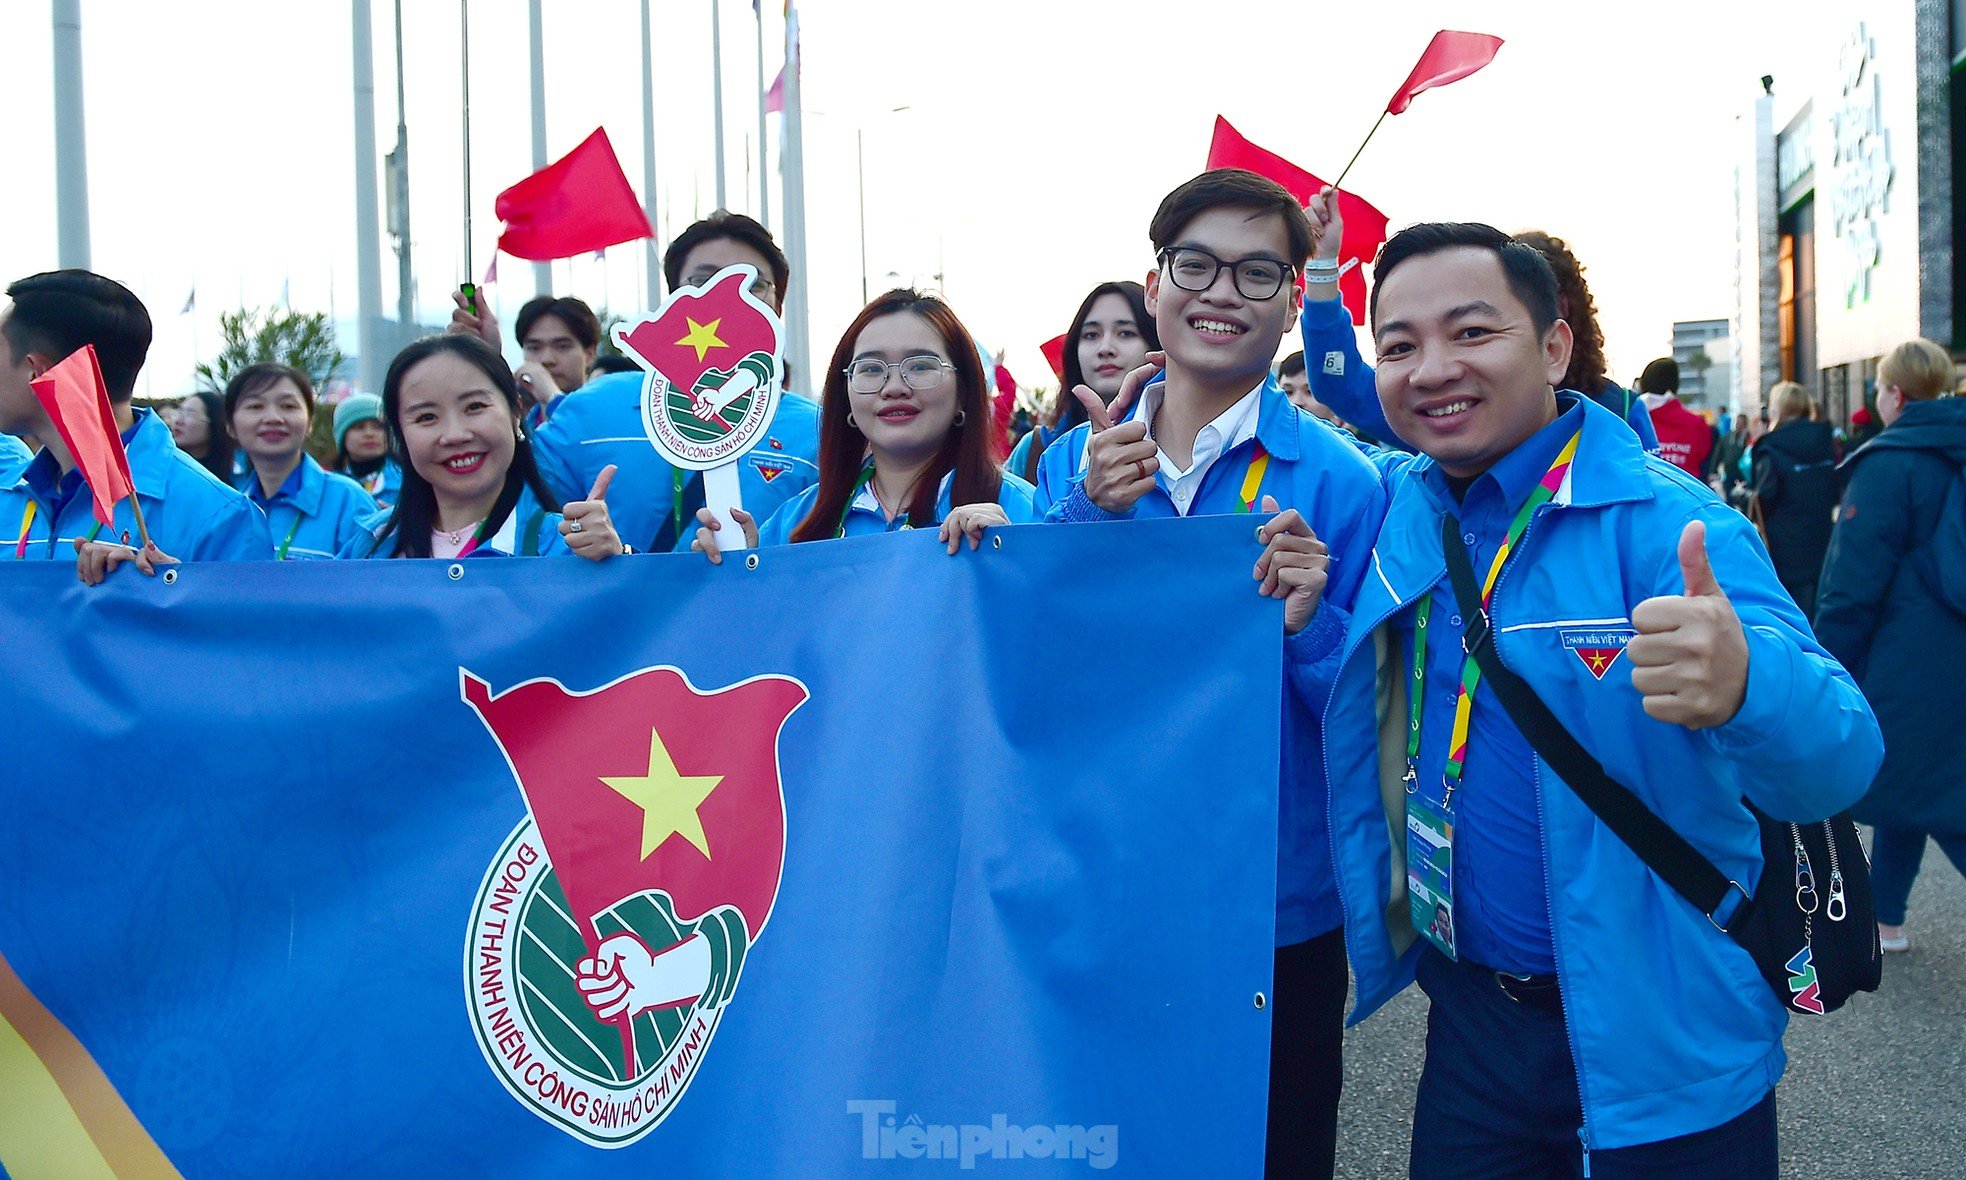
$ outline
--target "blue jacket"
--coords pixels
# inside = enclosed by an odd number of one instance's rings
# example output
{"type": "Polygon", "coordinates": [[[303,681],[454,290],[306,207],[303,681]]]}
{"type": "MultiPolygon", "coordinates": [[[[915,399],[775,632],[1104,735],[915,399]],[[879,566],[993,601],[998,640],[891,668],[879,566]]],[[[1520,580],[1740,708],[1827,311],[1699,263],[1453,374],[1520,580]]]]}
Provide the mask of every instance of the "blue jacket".
{"type": "MultiPolygon", "coordinates": [[[[1812,822],[1847,808],[1866,788],[1883,754],[1877,722],[1850,678],[1819,644],[1784,591],[1752,526],[1698,482],[1642,448],[1614,414],[1583,398],[1586,414],[1576,459],[1555,498],[1538,510],[1492,593],[1496,650],[1615,777],[1750,893],[1762,870],[1757,823],[1740,801],[1744,795],[1776,818],[1812,822]],[[1676,541],[1694,518],[1706,521],[1712,565],[1744,625],[1751,658],[1746,695],[1738,715],[1721,727],[1697,732],[1649,718],[1622,659],[1596,677],[1565,637],[1628,631],[1631,609],[1646,598],[1684,593],[1676,541]]],[[[1742,1113],[1766,1095],[1783,1073],[1785,1013],[1748,954],[1655,876],[1538,758],[1535,767],[1555,954],[1590,1148],[1617,1148],[1705,1130],[1742,1113]]],[[[1331,783],[1330,822],[1358,1000],[1352,1021],[1363,1019],[1412,980],[1416,951],[1405,898],[1403,774],[1407,710],[1403,652],[1388,651],[1387,622],[1447,581],[1438,525],[1447,505],[1418,475],[1432,460],[1416,456],[1392,477],[1390,505],[1345,638],[1341,671],[1326,708],[1326,760],[1331,783]]]]}
{"type": "MultiPolygon", "coordinates": [[[[1300,321],[1306,369],[1315,398],[1387,446],[1411,450],[1391,429],[1377,395],[1373,368],[1362,359],[1350,314],[1341,301],[1305,301],[1300,321]]],[[[1642,400],[1609,381],[1605,388],[1589,395],[1595,401],[1623,417],[1647,451],[1657,453],[1660,445],[1649,414],[1642,400]]]]}
{"type": "MultiPolygon", "coordinates": [[[[169,427],[152,411],[137,408],[126,445],[133,483],[152,539],[163,552],[181,561],[267,560],[273,549],[264,516],[238,492],[224,484],[174,444],[169,427]]],[[[94,538],[139,544],[135,518],[127,498],[115,506],[113,527],[98,527],[86,488],[67,498],[57,518],[51,501],[36,494],[31,485],[56,486],[56,459],[44,449],[0,494],[0,561],[17,557],[75,561],[74,538],[94,538]],[[36,505],[31,526],[21,535],[30,502],[36,505]]]]}
{"type": "MultiPolygon", "coordinates": [[[[790,543],[791,535],[810,513],[817,498],[817,485],[800,492],[759,526],[759,546],[766,547],[790,543]]],[[[847,507],[844,524],[845,535],[850,537],[909,529],[906,513],[889,522],[871,491],[863,488],[847,507]]],[[[1031,523],[1037,519],[1032,503],[1033,487],[1025,481],[1005,471],[997,500],[1011,524],[1031,523]]],[[[951,512],[951,476],[944,475],[935,511],[937,525],[951,512]]],[[[689,538],[694,539],[695,531],[692,527],[689,538]]]]}
{"type": "MultiPolygon", "coordinates": [[[[1385,499],[1378,473],[1354,445],[1328,424],[1295,408],[1274,380],[1266,380],[1259,401],[1255,440],[1270,457],[1255,498],[1272,495],[1283,508],[1295,508],[1330,549],[1333,559],[1321,605],[1304,630],[1284,641],[1285,679],[1279,795],[1277,946],[1293,945],[1338,928],[1342,917],[1333,877],[1325,815],[1327,791],[1321,756],[1324,730],[1317,711],[1329,692],[1350,610],[1365,578],[1385,499]]],[[[1082,423],[1041,455],[1036,507],[1046,520],[1071,522],[1121,519],[1095,506],[1084,493],[1082,467],[1090,428],[1082,423]]],[[[1216,459],[1190,508],[1190,515],[1230,514],[1241,510],[1240,490],[1257,451],[1246,442],[1216,459]]],[[[1158,486],[1136,502],[1129,518],[1171,517],[1177,513],[1164,488],[1158,486]]]]}
{"type": "Polygon", "coordinates": [[[377,511],[376,501],[357,483],[348,477],[326,471],[310,456],[303,453],[300,464],[269,500],[262,498],[257,474],[248,473],[239,488],[255,506],[265,513],[276,560],[332,560],[351,541],[364,532],[359,522],[377,511]]]}
{"type": "MultiPolygon", "coordinates": [[[[545,509],[529,489],[523,489],[513,509],[499,529],[471,552],[468,557],[545,556],[573,556],[559,530],[562,514],[545,509]]],[[[335,556],[342,559],[392,558],[398,555],[399,534],[392,532],[386,539],[382,535],[394,512],[394,508],[375,511],[360,521],[360,530],[335,556]]]]}
{"type": "Polygon", "coordinates": [[[22,440],[12,435],[0,433],[0,486],[8,485],[14,482],[32,459],[33,454],[22,440]]]}
{"type": "Polygon", "coordinates": [[[393,456],[384,459],[380,467],[366,477],[359,477],[344,468],[336,472],[354,480],[370,495],[378,507],[386,508],[393,506],[400,493],[402,481],[402,468],[393,456]]]}
{"type": "MultiPolygon", "coordinates": [[[[655,450],[644,429],[641,412],[643,373],[617,373],[595,378],[561,403],[532,438],[536,461],[548,485],[565,502],[585,497],[598,473],[611,462],[619,468],[606,499],[621,540],[640,551],[687,550],[695,535],[694,512],[704,504],[700,474],[675,470],[655,450]]],[[[818,406],[808,399],[788,392],[783,396],[764,439],[739,459],[743,506],[758,520],[768,520],[786,501],[817,482],[818,406]]]]}

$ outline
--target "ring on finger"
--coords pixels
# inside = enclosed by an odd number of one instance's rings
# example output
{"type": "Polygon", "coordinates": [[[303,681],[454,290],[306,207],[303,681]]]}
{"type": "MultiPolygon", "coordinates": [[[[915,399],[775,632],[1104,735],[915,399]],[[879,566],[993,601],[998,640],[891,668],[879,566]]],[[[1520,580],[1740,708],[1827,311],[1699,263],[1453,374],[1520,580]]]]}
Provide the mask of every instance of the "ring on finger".
{"type": "Polygon", "coordinates": [[[583,522],[579,521],[573,521],[569,527],[569,533],[575,533],[582,532],[584,528],[583,522]]]}
{"type": "Polygon", "coordinates": [[[1136,459],[1136,467],[1138,474],[1138,478],[1144,480],[1150,478],[1150,474],[1145,467],[1144,459],[1136,459]]]}

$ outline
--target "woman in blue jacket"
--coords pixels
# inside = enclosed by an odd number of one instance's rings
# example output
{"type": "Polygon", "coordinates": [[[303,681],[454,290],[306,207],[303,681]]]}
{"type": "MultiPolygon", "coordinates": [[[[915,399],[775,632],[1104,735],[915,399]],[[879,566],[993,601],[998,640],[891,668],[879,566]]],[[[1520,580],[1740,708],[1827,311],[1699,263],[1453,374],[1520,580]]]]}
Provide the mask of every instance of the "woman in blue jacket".
{"type": "Polygon", "coordinates": [[[1064,339],[1062,381],[1048,417],[1020,439],[1006,463],[1006,469],[1035,486],[1040,456],[1050,444],[1087,419],[1087,410],[1072,391],[1085,384],[1110,405],[1128,374],[1146,361],[1147,353],[1161,349],[1154,318],[1146,310],[1144,286],[1134,281],[1105,282],[1094,288],[1082,302],[1064,339]]]}
{"type": "MultiPolygon", "coordinates": [[[[953,555],[965,537],[975,549],[985,528],[1033,520],[1031,485],[1001,469],[990,450],[991,418],[981,357],[968,331],[942,299],[900,288],[884,294],[865,307],[843,335],[826,374],[821,409],[818,482],[784,504],[760,527],[741,509],[733,513],[751,545],[773,545],[935,527],[953,555]]],[[[705,507],[692,547],[721,563],[716,534],[722,523],[705,507]]]]}
{"type": "Polygon", "coordinates": [[[227,431],[247,458],[248,468],[236,485],[267,518],[276,560],[329,560],[361,532],[359,521],[376,510],[375,501],[352,479],[325,471],[303,448],[312,423],[315,394],[305,373],[281,363],[258,363],[241,370],[228,383],[222,400],[227,431]]]}
{"type": "Polygon", "coordinates": [[[333,417],[333,431],[336,457],[334,470],[358,482],[375,500],[380,508],[394,505],[401,485],[401,466],[390,452],[390,438],[381,398],[372,393],[350,394],[337,405],[333,417]]]}
{"type": "Polygon", "coordinates": [[[408,458],[400,497],[393,509],[374,513],[338,556],[352,558],[577,555],[599,561],[628,551],[614,531],[604,499],[614,469],[603,469],[586,499],[566,504],[563,513],[551,510],[552,498],[541,483],[522,424],[518,386],[506,361],[481,340],[459,333],[419,339],[394,357],[385,379],[383,402],[397,450],[408,458]]]}

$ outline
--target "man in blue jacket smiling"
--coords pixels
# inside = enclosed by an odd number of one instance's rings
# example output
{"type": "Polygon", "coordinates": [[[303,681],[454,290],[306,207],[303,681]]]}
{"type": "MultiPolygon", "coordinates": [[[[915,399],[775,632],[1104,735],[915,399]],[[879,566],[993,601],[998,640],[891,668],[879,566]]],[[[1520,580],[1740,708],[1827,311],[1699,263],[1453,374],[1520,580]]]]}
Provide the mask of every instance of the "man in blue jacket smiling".
{"type": "Polygon", "coordinates": [[[1414,1176],[1770,1176],[1779,1169],[1773,1091],[1782,1071],[1785,1012],[1746,952],[1648,869],[1539,758],[1484,682],[1468,677],[1465,621],[1445,572],[1443,517],[1450,519],[1486,592],[1489,642],[1609,773],[1750,892],[1762,871],[1758,830],[1744,797],[1779,819],[1812,822],[1847,807],[1867,786],[1882,754],[1876,721],[1849,677],[1814,639],[1749,524],[1698,482],[1645,451],[1612,411],[1557,385],[1570,358],[1551,268],[1535,250],[1488,226],[1433,224],[1396,234],[1379,256],[1373,298],[1377,391],[1389,424],[1422,454],[1389,466],[1389,510],[1355,606],[1325,723],[1336,868],[1362,1019],[1417,974],[1431,1000],[1426,1062],[1415,1109],[1411,1162],[1414,1176]]]}
{"type": "Polygon", "coordinates": [[[1129,375],[1109,408],[1084,385],[1076,391],[1091,417],[1046,449],[1040,462],[1036,511],[1053,521],[1084,522],[1129,518],[1261,513],[1264,549],[1251,573],[1257,591],[1283,600],[1285,687],[1278,797],[1278,868],[1267,1156],[1269,1176],[1330,1175],[1334,1165],[1346,975],[1342,918],[1332,874],[1318,714],[1329,692],[1349,611],[1363,579],[1385,499],[1376,470],[1340,432],[1294,406],[1270,373],[1270,364],[1299,307],[1292,279],[1311,250],[1311,227],[1296,199],[1275,182],[1242,170],[1213,170],[1184,183],[1164,198],[1149,228],[1158,264],[1146,281],[1146,300],[1165,352],[1129,375]],[[1163,358],[1166,372],[1148,379],[1163,358]]]}

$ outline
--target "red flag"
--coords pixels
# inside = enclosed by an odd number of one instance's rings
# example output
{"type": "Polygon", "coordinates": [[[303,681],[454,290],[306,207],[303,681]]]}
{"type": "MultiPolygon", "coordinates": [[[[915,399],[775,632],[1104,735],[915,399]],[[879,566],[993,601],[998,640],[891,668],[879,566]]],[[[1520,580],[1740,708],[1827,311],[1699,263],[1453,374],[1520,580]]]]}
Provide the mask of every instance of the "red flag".
{"type": "Polygon", "coordinates": [[[1386,112],[1397,115],[1404,112],[1418,93],[1465,78],[1490,63],[1503,43],[1501,38],[1486,34],[1443,30],[1437,32],[1405,81],[1389,102],[1386,112]]]}
{"type": "Polygon", "coordinates": [[[90,489],[97,521],[106,526],[112,525],[114,504],[135,494],[127,456],[102,377],[96,352],[90,343],[30,381],[31,388],[47,412],[90,489]]]}
{"type": "Polygon", "coordinates": [[[1064,351],[1066,336],[1062,334],[1041,344],[1040,349],[1057,377],[1062,382],[1064,378],[1064,351]]]}
{"type": "MultiPolygon", "coordinates": [[[[1353,192],[1339,192],[1339,212],[1344,222],[1344,237],[1340,249],[1340,263],[1352,263],[1339,280],[1340,295],[1355,324],[1365,324],[1367,304],[1364,271],[1387,236],[1388,220],[1385,214],[1353,192]]],[[[1324,182],[1310,172],[1244,138],[1225,118],[1217,115],[1207,161],[1208,168],[1242,168],[1267,177],[1279,183],[1302,203],[1308,203],[1324,186],[1324,182]]]]}
{"type": "Polygon", "coordinates": [[[506,226],[497,247],[512,256],[540,261],[563,258],[654,235],[649,222],[618,162],[604,129],[599,128],[569,154],[500,193],[494,209],[506,226]]]}
{"type": "Polygon", "coordinates": [[[808,696],[802,684],[784,677],[763,676],[714,692],[700,693],[673,667],[645,669],[591,693],[571,692],[553,680],[530,680],[494,695],[485,681],[461,670],[462,695],[491,731],[510,762],[577,922],[593,948],[600,941],[594,918],[644,890],[668,895],[678,920],[693,921],[724,905],[738,910],[753,941],[765,926],[777,895],[785,847],[785,818],[777,751],[781,725],[808,696]]]}

